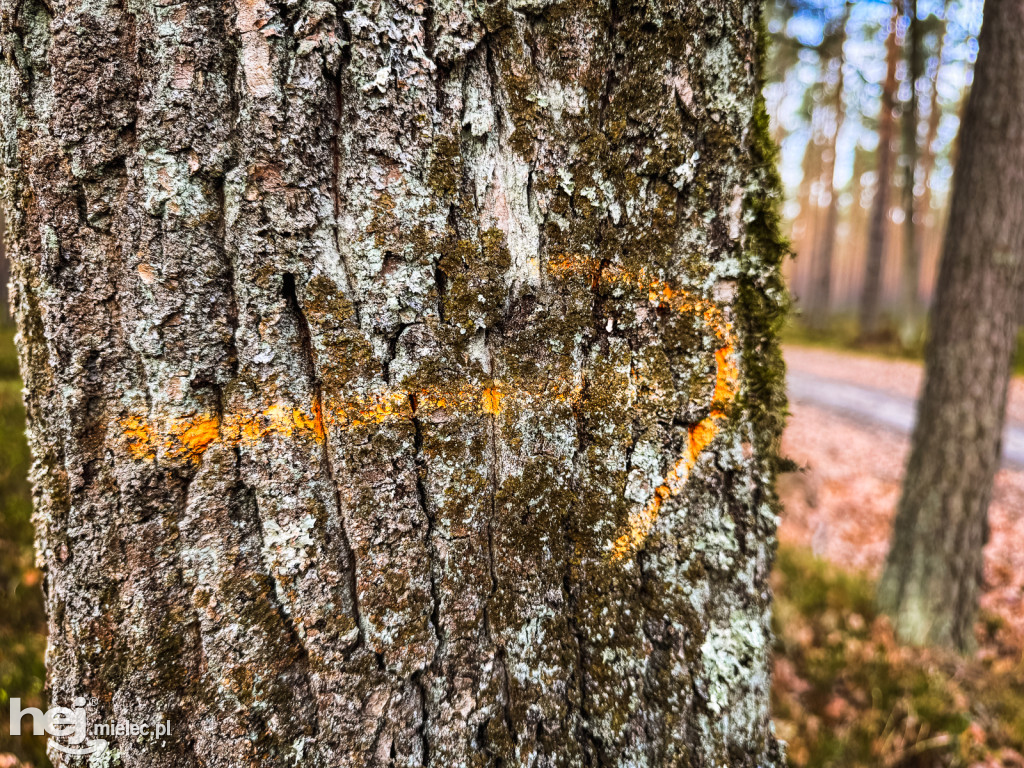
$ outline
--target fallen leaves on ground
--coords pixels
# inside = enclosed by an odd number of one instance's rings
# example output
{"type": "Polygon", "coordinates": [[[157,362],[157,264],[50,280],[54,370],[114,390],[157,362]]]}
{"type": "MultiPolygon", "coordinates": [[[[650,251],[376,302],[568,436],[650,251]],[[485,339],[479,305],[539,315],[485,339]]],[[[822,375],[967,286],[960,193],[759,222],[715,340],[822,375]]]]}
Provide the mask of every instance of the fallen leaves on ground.
{"type": "MultiPolygon", "coordinates": [[[[803,469],[781,477],[779,488],[784,507],[779,532],[782,545],[775,575],[777,645],[773,686],[773,714],[779,736],[789,743],[789,761],[793,766],[882,766],[886,768],[947,766],[1024,768],[1024,546],[1024,472],[1003,470],[997,474],[990,510],[990,538],[986,551],[978,652],[968,659],[943,651],[905,647],[896,642],[888,621],[874,612],[874,581],[883,566],[909,444],[908,437],[814,407],[793,403],[782,452],[803,469]]],[[[789,365],[811,373],[913,397],[920,383],[920,365],[912,362],[874,359],[838,352],[790,348],[785,351],[789,365]]],[[[1024,419],[1024,379],[1011,385],[1010,417],[1024,419]]]]}
{"type": "Polygon", "coordinates": [[[776,601],[774,620],[776,639],[773,691],[773,717],[779,737],[786,741],[791,766],[882,766],[886,768],[982,768],[986,766],[1024,767],[1024,665],[1019,650],[1001,645],[992,636],[982,638],[990,653],[969,659],[941,650],[913,648],[897,643],[888,619],[875,613],[873,602],[874,583],[864,574],[845,570],[814,556],[809,550],[783,546],[773,578],[776,601]]]}

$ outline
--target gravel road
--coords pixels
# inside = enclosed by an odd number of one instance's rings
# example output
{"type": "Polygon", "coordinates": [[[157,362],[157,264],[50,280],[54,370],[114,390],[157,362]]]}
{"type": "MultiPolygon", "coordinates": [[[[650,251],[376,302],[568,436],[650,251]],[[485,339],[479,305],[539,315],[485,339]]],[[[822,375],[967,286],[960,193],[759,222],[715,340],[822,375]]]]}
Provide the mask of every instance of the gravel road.
{"type": "MultiPolygon", "coordinates": [[[[843,358],[838,356],[834,368],[834,376],[821,376],[820,359],[814,374],[801,365],[802,357],[787,355],[788,370],[787,379],[788,392],[791,400],[825,409],[841,415],[891,429],[906,436],[912,431],[916,414],[915,399],[882,387],[868,387],[845,379],[843,375],[843,358]]],[[[1003,445],[1003,466],[1024,469],[1024,423],[1010,421],[1005,427],[1003,445]]]]}

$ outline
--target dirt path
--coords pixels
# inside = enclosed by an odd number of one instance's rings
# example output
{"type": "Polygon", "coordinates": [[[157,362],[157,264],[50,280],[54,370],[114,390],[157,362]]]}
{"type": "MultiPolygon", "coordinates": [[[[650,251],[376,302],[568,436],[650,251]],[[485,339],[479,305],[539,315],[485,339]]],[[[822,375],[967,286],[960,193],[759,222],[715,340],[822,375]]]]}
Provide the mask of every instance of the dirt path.
{"type": "MultiPolygon", "coordinates": [[[[867,386],[860,381],[861,376],[853,376],[853,381],[848,380],[845,374],[847,369],[840,364],[849,364],[849,356],[832,353],[823,353],[836,358],[834,367],[826,368],[830,373],[825,377],[818,372],[825,368],[819,361],[809,369],[800,365],[806,361],[806,356],[794,356],[796,361],[790,363],[787,374],[788,394],[791,402],[808,404],[862,421],[889,428],[903,435],[909,435],[914,427],[916,403],[915,395],[906,395],[897,387],[887,386],[888,378],[876,379],[873,386],[867,386]]],[[[1011,416],[1004,430],[1003,445],[1003,465],[1024,470],[1024,423],[1015,420],[1011,416]]],[[[886,373],[891,361],[879,361],[882,365],[879,374],[886,373]]],[[[898,361],[899,368],[906,364],[898,361]]]]}
{"type": "MultiPolygon", "coordinates": [[[[923,377],[923,366],[917,361],[876,357],[852,352],[786,345],[784,352],[789,372],[840,380],[846,383],[916,400],[923,377]]],[[[1009,422],[1024,426],[1024,376],[1016,376],[1011,382],[1008,402],[1007,417],[1009,422]]]]}
{"type": "MultiPolygon", "coordinates": [[[[884,560],[892,518],[897,503],[913,418],[913,398],[921,380],[920,366],[910,362],[869,358],[845,353],[788,347],[785,352],[790,374],[791,414],[782,450],[805,470],[782,477],[780,487],[785,509],[779,535],[783,541],[810,547],[819,555],[847,567],[878,573],[884,560]]],[[[1010,425],[1004,445],[1005,466],[997,475],[990,512],[991,538],[986,550],[984,610],[1003,619],[1007,641],[1024,648],[1024,534],[1024,452],[1024,420],[1010,425]]],[[[1024,381],[1016,380],[1011,391],[1011,416],[1024,418],[1024,381]]]]}

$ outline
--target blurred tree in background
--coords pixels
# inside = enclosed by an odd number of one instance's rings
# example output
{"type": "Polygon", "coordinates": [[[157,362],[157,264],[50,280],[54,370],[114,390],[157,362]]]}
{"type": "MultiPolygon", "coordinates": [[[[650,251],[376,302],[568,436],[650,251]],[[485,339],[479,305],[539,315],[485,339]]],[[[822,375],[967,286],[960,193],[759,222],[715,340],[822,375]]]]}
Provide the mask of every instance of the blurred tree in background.
{"type": "Polygon", "coordinates": [[[845,3],[843,12],[834,23],[827,23],[824,29],[822,43],[818,48],[822,76],[819,86],[822,90],[822,102],[829,105],[824,111],[824,139],[821,156],[823,190],[827,199],[825,220],[815,270],[813,285],[808,304],[808,318],[812,327],[819,330],[824,327],[828,313],[839,206],[835,178],[837,146],[844,115],[844,48],[846,40],[846,31],[852,3],[845,3]]]}
{"type": "Polygon", "coordinates": [[[971,81],[981,17],[981,0],[903,0],[849,3],[844,0],[770,0],[770,26],[775,42],[766,97],[773,119],[773,134],[782,146],[782,172],[788,191],[787,218],[797,259],[789,264],[787,276],[798,307],[798,330],[842,339],[888,343],[919,353],[923,345],[923,316],[933,292],[950,189],[960,111],[971,81]]]}
{"type": "Polygon", "coordinates": [[[1019,44],[1020,29],[1024,29],[1024,3],[1019,0],[987,0],[976,81],[965,112],[948,227],[937,285],[926,363],[926,377],[894,535],[880,589],[880,604],[893,618],[902,639],[966,649],[972,647],[983,564],[982,549],[988,538],[987,514],[995,473],[999,466],[1007,395],[1024,286],[1024,51],[1019,44]]]}
{"type": "Polygon", "coordinates": [[[859,310],[859,329],[861,338],[871,340],[878,336],[880,329],[880,299],[882,270],[887,231],[891,218],[890,200],[893,177],[893,138],[895,127],[895,103],[897,84],[897,69],[900,59],[899,41],[897,35],[899,16],[898,7],[894,4],[885,43],[886,72],[882,87],[877,125],[876,175],[877,180],[871,209],[864,277],[859,310]]]}

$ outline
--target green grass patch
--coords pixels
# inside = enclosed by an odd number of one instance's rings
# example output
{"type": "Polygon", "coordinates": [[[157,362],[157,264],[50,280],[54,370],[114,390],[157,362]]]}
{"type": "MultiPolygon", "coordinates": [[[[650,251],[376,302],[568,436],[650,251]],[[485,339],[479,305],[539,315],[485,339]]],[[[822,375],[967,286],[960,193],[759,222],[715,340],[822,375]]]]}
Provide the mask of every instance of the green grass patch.
{"type": "Polygon", "coordinates": [[[909,345],[901,342],[897,333],[888,326],[868,341],[860,337],[856,316],[847,314],[832,316],[825,327],[821,329],[814,329],[805,324],[798,314],[791,314],[781,332],[780,337],[784,344],[818,347],[831,349],[862,352],[882,357],[917,360],[924,360],[925,342],[924,336],[909,345]]]}
{"type": "Polygon", "coordinates": [[[789,743],[789,761],[792,766],[928,766],[1023,765],[1015,762],[1024,750],[1024,664],[1019,649],[998,649],[991,640],[981,645],[986,651],[973,660],[940,651],[905,647],[895,641],[889,622],[874,611],[874,584],[862,575],[841,570],[806,551],[782,547],[774,574],[776,651],[773,687],[773,715],[779,735],[789,743]]]}
{"type": "Polygon", "coordinates": [[[5,325],[0,325],[0,380],[20,380],[19,366],[16,347],[14,342],[15,330],[13,326],[5,325]]]}

